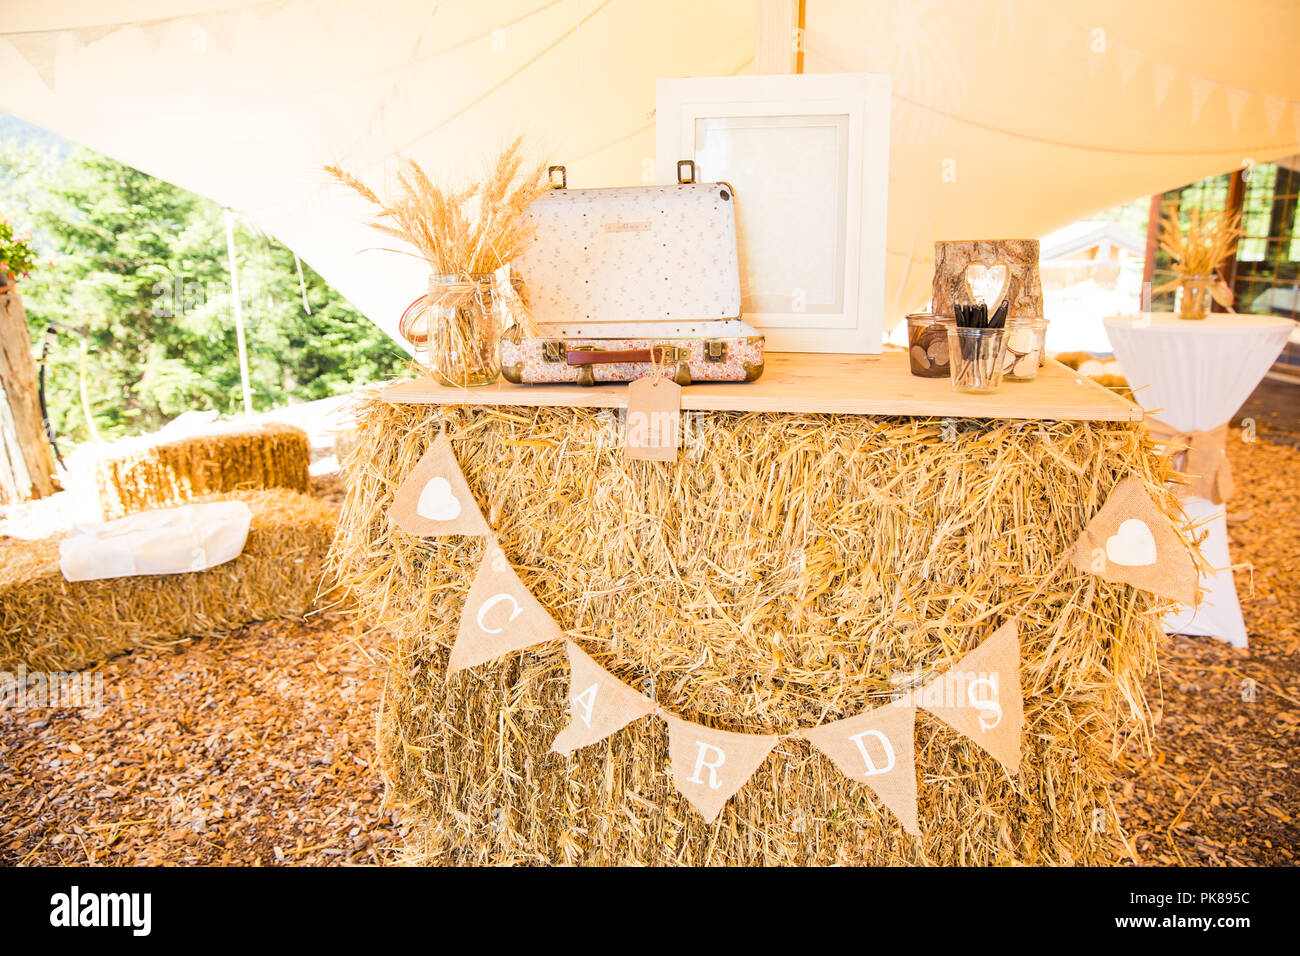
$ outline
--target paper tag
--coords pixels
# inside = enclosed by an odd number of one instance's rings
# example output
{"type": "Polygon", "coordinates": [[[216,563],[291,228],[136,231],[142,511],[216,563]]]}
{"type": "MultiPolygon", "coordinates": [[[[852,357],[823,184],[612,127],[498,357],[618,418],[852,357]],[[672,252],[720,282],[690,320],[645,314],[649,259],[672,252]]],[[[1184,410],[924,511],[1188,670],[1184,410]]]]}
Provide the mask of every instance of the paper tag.
{"type": "Polygon", "coordinates": [[[625,454],[628,459],[660,461],[676,461],[680,442],[680,405],[682,388],[674,382],[656,375],[635,380],[629,384],[625,437],[625,454]]]}

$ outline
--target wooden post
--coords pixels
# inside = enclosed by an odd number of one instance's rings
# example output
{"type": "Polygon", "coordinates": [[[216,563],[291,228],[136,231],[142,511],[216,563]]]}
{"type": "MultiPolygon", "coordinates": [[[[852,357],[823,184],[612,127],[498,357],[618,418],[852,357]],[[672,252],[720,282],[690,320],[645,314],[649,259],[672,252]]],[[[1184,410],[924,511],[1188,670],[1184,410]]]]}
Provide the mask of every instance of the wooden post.
{"type": "Polygon", "coordinates": [[[1154,280],[1154,273],[1162,208],[1162,194],[1153,194],[1150,201],[1144,260],[1143,287],[1143,299],[1141,307],[1144,311],[1153,308],[1148,295],[1154,280]]]}
{"type": "MultiPolygon", "coordinates": [[[[1228,216],[1235,214],[1239,216],[1243,213],[1246,181],[1246,170],[1229,172],[1229,189],[1225,211],[1228,216]]],[[[1219,272],[1228,288],[1233,291],[1235,301],[1235,283],[1237,268],[1238,241],[1234,240],[1229,252],[1219,264],[1219,272]]],[[[1224,307],[1212,300],[1212,311],[1225,311],[1224,307]]]]}
{"type": "Polygon", "coordinates": [[[755,72],[759,74],[779,74],[802,73],[803,61],[803,0],[758,0],[758,9],[755,57],[755,72]]]}
{"type": "Polygon", "coordinates": [[[54,475],[54,459],[48,441],[40,408],[36,372],[24,308],[16,288],[0,293],[0,504],[11,504],[49,495],[58,490],[54,475]]]}

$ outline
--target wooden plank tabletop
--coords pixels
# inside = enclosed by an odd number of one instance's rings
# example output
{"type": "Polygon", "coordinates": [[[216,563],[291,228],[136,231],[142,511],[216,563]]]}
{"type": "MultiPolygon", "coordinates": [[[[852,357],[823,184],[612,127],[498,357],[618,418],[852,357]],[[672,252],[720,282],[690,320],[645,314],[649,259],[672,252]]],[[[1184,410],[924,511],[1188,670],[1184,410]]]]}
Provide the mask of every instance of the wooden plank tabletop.
{"type": "MultiPolygon", "coordinates": [[[[838,413],[888,416],[955,417],[990,419],[1108,421],[1142,421],[1141,407],[1050,359],[1033,382],[1004,382],[997,393],[975,395],[954,393],[947,378],[928,379],[911,376],[906,353],[890,351],[879,356],[797,353],[768,353],[765,374],[754,383],[712,383],[687,386],[682,393],[683,410],[711,410],[838,413]]],[[[382,399],[399,404],[419,404],[620,408],[626,405],[626,385],[517,385],[501,380],[489,386],[473,388],[446,387],[426,378],[393,384],[382,391],[382,399]]]]}

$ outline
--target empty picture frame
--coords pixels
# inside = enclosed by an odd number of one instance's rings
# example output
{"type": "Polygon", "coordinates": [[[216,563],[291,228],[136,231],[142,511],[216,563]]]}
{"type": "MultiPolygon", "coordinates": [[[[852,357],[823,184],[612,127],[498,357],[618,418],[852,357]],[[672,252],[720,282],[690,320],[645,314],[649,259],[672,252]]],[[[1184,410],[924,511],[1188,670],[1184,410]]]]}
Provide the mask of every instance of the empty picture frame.
{"type": "Polygon", "coordinates": [[[767,347],[772,351],[880,353],[882,340],[888,176],[890,87],[888,74],[819,74],[665,79],[657,81],[656,175],[661,183],[675,182],[677,160],[694,159],[700,180],[729,182],[735,190],[743,316],[765,334],[767,347]]]}

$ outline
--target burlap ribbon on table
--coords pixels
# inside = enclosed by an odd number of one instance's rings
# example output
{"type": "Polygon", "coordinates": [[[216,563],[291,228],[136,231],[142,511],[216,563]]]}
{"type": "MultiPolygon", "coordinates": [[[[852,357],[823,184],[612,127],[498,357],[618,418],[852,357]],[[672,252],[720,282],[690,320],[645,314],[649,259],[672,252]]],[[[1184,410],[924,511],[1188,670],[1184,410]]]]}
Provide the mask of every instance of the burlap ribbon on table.
{"type": "Polygon", "coordinates": [[[1227,422],[1213,429],[1182,432],[1163,422],[1148,415],[1146,421],[1153,441],[1162,445],[1179,446],[1185,450],[1170,452],[1179,470],[1195,478],[1186,492],[1222,505],[1232,494],[1234,487],[1226,451],[1227,422]]]}

